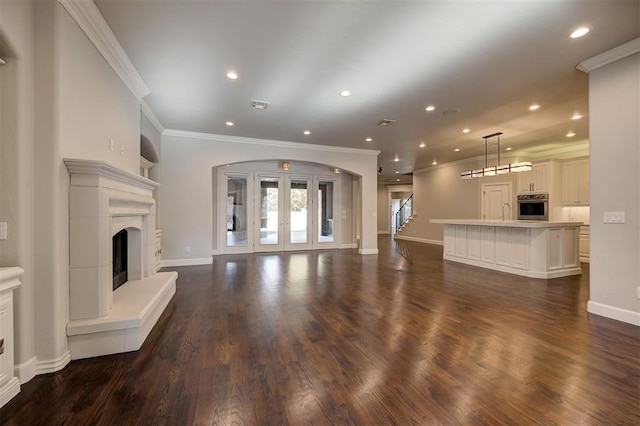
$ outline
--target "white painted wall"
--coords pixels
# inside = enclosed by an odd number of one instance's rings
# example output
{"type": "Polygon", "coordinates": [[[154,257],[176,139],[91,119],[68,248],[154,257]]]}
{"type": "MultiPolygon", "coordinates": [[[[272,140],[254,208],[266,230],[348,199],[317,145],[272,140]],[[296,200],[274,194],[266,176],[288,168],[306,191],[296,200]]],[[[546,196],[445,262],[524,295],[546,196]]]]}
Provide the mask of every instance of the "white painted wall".
{"type": "Polygon", "coordinates": [[[640,301],[636,296],[640,281],[640,119],[640,53],[632,55],[591,71],[589,75],[589,104],[591,152],[590,163],[591,264],[589,312],[640,325],[640,301]],[[603,224],[603,212],[625,212],[626,224],[603,224]]]}
{"type": "Polygon", "coordinates": [[[377,209],[378,213],[377,222],[377,233],[390,233],[390,215],[388,203],[388,193],[387,186],[383,184],[377,184],[377,209]]]}
{"type": "Polygon", "coordinates": [[[214,248],[212,222],[214,203],[212,187],[212,168],[237,162],[272,160],[307,161],[339,168],[360,177],[362,192],[354,197],[362,200],[360,252],[364,254],[377,253],[376,218],[377,208],[376,201],[377,157],[378,151],[323,147],[314,145],[221,136],[172,131],[164,131],[162,138],[163,163],[160,179],[161,214],[163,218],[163,259],[190,259],[195,263],[210,259],[214,248]],[[190,254],[184,251],[188,245],[191,249],[190,254]]]}
{"type": "Polygon", "coordinates": [[[21,279],[22,284],[14,295],[14,322],[16,343],[14,357],[14,363],[34,365],[35,353],[35,335],[34,296],[35,288],[34,181],[34,89],[35,52],[34,47],[34,8],[31,2],[4,2],[0,3],[0,30],[6,65],[0,66],[0,221],[8,222],[8,239],[0,242],[0,266],[21,266],[25,272],[21,279]]]}
{"type": "Polygon", "coordinates": [[[139,165],[140,105],[100,55],[63,7],[55,0],[24,1],[0,2],[0,29],[14,53],[9,65],[1,71],[2,91],[0,128],[2,180],[0,191],[0,218],[11,222],[10,239],[0,243],[0,262],[7,266],[19,266],[24,269],[23,282],[16,295],[16,371],[22,382],[29,381],[34,375],[60,370],[70,361],[66,333],[69,295],[68,173],[62,161],[64,157],[104,160],[137,174],[139,165]],[[116,140],[116,150],[109,151],[109,137],[116,140]],[[118,149],[124,146],[124,156],[118,149]],[[5,118],[13,124],[7,125],[5,118]]]}

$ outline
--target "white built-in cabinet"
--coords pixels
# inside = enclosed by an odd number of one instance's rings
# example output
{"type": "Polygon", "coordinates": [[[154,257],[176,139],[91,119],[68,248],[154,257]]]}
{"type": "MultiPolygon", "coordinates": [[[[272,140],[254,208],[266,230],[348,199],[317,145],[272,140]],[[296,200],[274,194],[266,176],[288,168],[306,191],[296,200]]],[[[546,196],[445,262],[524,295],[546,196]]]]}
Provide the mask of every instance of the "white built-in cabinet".
{"type": "Polygon", "coordinates": [[[581,262],[590,263],[590,230],[589,226],[581,226],[579,233],[579,258],[581,262]]]}
{"type": "Polygon", "coordinates": [[[156,229],[155,234],[155,271],[158,272],[161,268],[161,264],[162,260],[161,259],[162,249],[161,240],[162,234],[162,230],[158,229],[156,229]]]}
{"type": "Polygon", "coordinates": [[[564,162],[562,166],[563,204],[566,206],[585,205],[589,205],[589,158],[574,160],[564,162]]]}
{"type": "Polygon", "coordinates": [[[532,170],[518,173],[516,178],[517,184],[517,193],[532,193],[534,192],[539,193],[550,192],[553,177],[552,174],[552,161],[543,161],[541,162],[532,163],[532,170]]]}
{"type": "Polygon", "coordinates": [[[19,393],[20,389],[19,379],[14,375],[14,346],[13,305],[13,291],[21,284],[19,280],[23,273],[23,269],[16,267],[5,267],[0,269],[0,408],[4,405],[11,399],[19,393]]]}

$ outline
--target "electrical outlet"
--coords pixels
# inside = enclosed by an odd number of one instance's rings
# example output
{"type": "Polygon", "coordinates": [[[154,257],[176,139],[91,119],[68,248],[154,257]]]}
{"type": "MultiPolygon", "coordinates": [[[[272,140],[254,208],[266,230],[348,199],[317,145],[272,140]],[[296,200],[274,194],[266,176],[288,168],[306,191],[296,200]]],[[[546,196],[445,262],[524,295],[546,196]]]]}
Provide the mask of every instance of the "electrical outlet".
{"type": "Polygon", "coordinates": [[[0,240],[7,240],[8,238],[8,226],[7,222],[0,222],[0,240]]]}
{"type": "Polygon", "coordinates": [[[603,217],[603,222],[605,223],[620,224],[624,224],[625,222],[625,212],[604,212],[603,217]]]}
{"type": "Polygon", "coordinates": [[[185,249],[186,253],[190,253],[191,251],[191,250],[190,246],[186,246],[185,249]]]}

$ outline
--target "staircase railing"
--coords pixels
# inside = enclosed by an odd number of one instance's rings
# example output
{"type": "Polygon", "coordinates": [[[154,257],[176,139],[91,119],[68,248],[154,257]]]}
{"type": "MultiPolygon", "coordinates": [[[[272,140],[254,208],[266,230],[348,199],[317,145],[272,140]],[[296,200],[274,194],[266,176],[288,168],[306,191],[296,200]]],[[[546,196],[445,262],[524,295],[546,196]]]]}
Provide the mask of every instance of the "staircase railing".
{"type": "Polygon", "coordinates": [[[412,205],[413,193],[402,205],[395,215],[395,232],[397,233],[400,229],[409,219],[412,215],[412,205]]]}

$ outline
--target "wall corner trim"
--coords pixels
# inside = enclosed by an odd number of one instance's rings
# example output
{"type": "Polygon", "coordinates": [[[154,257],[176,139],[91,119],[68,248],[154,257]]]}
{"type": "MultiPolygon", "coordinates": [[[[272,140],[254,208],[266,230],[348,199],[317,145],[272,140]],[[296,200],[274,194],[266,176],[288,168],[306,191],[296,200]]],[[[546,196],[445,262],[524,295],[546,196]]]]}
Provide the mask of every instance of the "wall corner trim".
{"type": "Polygon", "coordinates": [[[135,97],[141,102],[144,97],[151,93],[136,69],[123,48],[120,44],[106,21],[93,1],[79,0],[57,0],[66,10],[83,31],[99,52],[135,97]]]}
{"type": "Polygon", "coordinates": [[[588,73],[596,69],[611,63],[640,52],[640,38],[636,38],[628,42],[590,58],[579,63],[576,68],[581,71],[588,73]]]}

